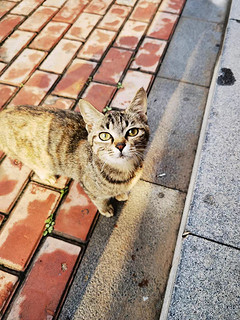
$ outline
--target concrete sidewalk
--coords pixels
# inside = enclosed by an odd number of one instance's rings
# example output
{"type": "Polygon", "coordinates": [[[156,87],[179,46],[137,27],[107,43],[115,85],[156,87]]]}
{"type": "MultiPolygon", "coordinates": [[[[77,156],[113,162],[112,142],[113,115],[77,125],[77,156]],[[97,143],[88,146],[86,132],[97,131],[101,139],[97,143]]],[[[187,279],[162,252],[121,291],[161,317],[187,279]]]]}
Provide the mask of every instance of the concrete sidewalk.
{"type": "Polygon", "coordinates": [[[236,320],[240,319],[240,218],[239,214],[240,198],[240,116],[239,108],[240,94],[240,86],[239,82],[240,76],[239,58],[240,46],[240,0],[233,0],[226,30],[225,38],[223,46],[211,85],[211,92],[209,96],[196,158],[177,243],[171,271],[160,320],[171,319],[223,319],[236,320]]]}
{"type": "MultiPolygon", "coordinates": [[[[110,219],[98,216],[95,208],[77,183],[61,176],[54,186],[45,185],[26,167],[0,153],[0,280],[0,315],[1,319],[122,320],[148,320],[159,319],[171,267],[183,211],[189,202],[189,196],[193,183],[189,185],[210,86],[224,35],[229,6],[229,1],[181,0],[25,0],[0,1],[0,108],[18,104],[49,105],[77,110],[77,101],[84,97],[101,111],[107,106],[124,108],[139,87],[143,86],[148,92],[148,113],[151,135],[143,178],[134,188],[127,203],[116,203],[116,215],[110,219]],[[43,236],[45,221],[48,217],[56,222],[54,231],[43,236]]],[[[173,308],[176,302],[170,303],[174,282],[174,273],[172,270],[162,314],[167,316],[169,305],[173,308]]],[[[186,238],[191,245],[185,256],[191,258],[197,242],[205,249],[203,235],[186,238]]],[[[210,192],[205,200],[210,203],[216,201],[210,192]]],[[[182,224],[177,244],[178,249],[182,242],[182,224]]],[[[177,315],[172,319],[189,319],[177,315]]],[[[192,226],[191,233],[198,224],[197,220],[192,226]]],[[[225,260],[224,250],[218,255],[225,260]]],[[[234,250],[234,244],[227,244],[234,250]]]]}

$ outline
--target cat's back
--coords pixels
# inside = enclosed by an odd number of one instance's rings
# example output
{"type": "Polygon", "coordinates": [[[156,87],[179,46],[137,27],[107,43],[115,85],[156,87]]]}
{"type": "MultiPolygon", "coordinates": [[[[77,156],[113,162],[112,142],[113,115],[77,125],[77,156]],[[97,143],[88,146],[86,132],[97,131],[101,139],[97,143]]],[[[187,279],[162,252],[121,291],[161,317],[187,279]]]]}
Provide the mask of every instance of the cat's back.
{"type": "Polygon", "coordinates": [[[80,114],[80,113],[72,111],[41,107],[37,106],[15,106],[13,107],[9,107],[0,112],[0,147],[9,149],[12,145],[15,149],[30,143],[36,148],[42,148],[48,144],[60,143],[61,141],[67,143],[74,138],[80,140],[85,140],[87,137],[87,133],[84,122],[80,114]]]}

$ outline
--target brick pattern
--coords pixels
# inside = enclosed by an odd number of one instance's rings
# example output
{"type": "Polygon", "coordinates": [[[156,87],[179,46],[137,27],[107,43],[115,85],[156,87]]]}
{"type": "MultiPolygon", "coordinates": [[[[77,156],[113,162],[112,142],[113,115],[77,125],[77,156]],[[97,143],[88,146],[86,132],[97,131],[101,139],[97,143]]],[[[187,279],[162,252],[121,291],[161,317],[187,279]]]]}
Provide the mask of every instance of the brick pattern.
{"type": "MultiPolygon", "coordinates": [[[[25,104],[38,105],[64,109],[74,109],[79,112],[77,101],[83,97],[101,112],[107,106],[124,109],[130,102],[141,85],[148,91],[156,75],[186,0],[10,0],[2,0],[0,7],[0,110],[11,105],[25,104]]],[[[77,182],[71,181],[66,177],[59,177],[54,185],[46,185],[28,168],[14,159],[9,159],[0,149],[0,315],[10,319],[54,319],[71,279],[72,272],[80,259],[84,247],[89,240],[93,227],[97,221],[97,210],[77,182]],[[55,228],[52,236],[43,237],[45,221],[50,215],[55,217],[55,228]],[[6,317],[5,313],[14,293],[14,299],[6,317]],[[14,272],[7,272],[1,265],[11,268],[14,272]]]]}

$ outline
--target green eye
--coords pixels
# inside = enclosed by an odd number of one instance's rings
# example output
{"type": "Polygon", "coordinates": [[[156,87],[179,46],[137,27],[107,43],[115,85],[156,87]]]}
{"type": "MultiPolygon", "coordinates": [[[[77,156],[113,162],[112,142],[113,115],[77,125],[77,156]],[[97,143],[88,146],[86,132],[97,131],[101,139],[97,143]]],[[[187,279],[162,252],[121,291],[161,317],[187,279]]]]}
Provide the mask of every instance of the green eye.
{"type": "Polygon", "coordinates": [[[102,141],[106,141],[111,139],[112,137],[109,133],[105,132],[101,132],[99,135],[99,137],[102,141]]]}
{"type": "Polygon", "coordinates": [[[127,133],[127,135],[133,137],[137,135],[139,131],[139,129],[135,128],[130,129],[127,133]]]}

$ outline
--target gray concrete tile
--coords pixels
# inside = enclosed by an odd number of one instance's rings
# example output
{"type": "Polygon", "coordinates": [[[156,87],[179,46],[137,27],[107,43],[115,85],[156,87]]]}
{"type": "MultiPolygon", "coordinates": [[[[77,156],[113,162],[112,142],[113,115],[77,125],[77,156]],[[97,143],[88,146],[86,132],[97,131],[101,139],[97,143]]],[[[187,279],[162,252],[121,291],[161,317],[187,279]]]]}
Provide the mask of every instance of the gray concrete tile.
{"type": "Polygon", "coordinates": [[[229,18],[231,19],[235,19],[240,20],[240,0],[232,0],[232,2],[229,18]]]}
{"type": "Polygon", "coordinates": [[[199,167],[194,193],[187,224],[187,230],[191,231],[192,233],[240,248],[240,217],[239,213],[240,201],[240,116],[239,108],[240,94],[240,64],[236,63],[239,59],[240,37],[240,24],[235,21],[230,21],[228,27],[222,57],[219,68],[219,74],[216,85],[206,131],[206,135],[199,167]]]}
{"type": "Polygon", "coordinates": [[[170,307],[167,320],[198,320],[202,319],[217,320],[221,319],[228,320],[240,320],[240,290],[239,283],[240,267],[239,263],[240,259],[240,251],[235,249],[193,236],[189,236],[183,243],[181,259],[174,288],[170,307]]]}
{"type": "Polygon", "coordinates": [[[71,288],[59,319],[64,320],[68,319],[107,320],[123,320],[127,319],[142,320],[150,320],[159,319],[160,309],[171,263],[185,198],[182,193],[145,182],[140,181],[132,191],[129,199],[118,212],[116,216],[110,219],[101,217],[95,229],[71,288]]]}
{"type": "Polygon", "coordinates": [[[200,129],[208,92],[207,88],[165,79],[157,78],[154,84],[148,99],[148,114],[150,130],[150,141],[145,163],[145,168],[143,176],[144,180],[149,181],[186,192],[191,174],[200,129]]]}
{"type": "Polygon", "coordinates": [[[219,1],[219,0],[214,1],[206,0],[187,0],[185,7],[183,11],[182,16],[187,17],[192,17],[200,19],[219,23],[223,23],[225,19],[225,15],[230,2],[229,0],[223,0],[219,1]]]}
{"type": "Polygon", "coordinates": [[[210,84],[212,74],[216,59],[219,49],[219,45],[221,41],[222,29],[222,25],[211,22],[182,17],[173,36],[162,65],[158,74],[160,76],[168,78],[187,82],[204,86],[209,86],[210,84]]]}

